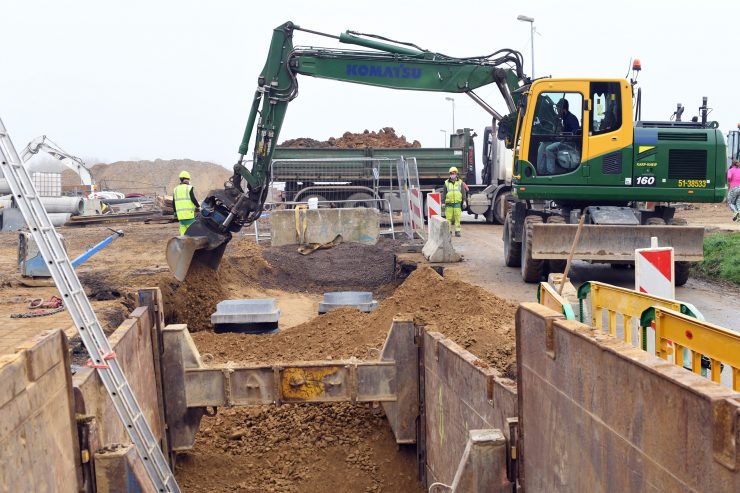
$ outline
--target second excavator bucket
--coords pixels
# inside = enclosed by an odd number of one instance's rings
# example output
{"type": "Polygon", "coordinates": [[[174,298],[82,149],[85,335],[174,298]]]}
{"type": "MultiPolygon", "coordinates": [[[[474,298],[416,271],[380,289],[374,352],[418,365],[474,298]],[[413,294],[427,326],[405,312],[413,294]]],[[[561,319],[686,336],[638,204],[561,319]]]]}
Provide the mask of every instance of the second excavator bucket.
{"type": "Polygon", "coordinates": [[[166,252],[166,258],[170,270],[179,281],[184,281],[192,264],[198,264],[217,270],[228,242],[231,238],[230,234],[222,234],[213,231],[198,220],[188,228],[185,235],[171,238],[168,242],[166,252]]]}

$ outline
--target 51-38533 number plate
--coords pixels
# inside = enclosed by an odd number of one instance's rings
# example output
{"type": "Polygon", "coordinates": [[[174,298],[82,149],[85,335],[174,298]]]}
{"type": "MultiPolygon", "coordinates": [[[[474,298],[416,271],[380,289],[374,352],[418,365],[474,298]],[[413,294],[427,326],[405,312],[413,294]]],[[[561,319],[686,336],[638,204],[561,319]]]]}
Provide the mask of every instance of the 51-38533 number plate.
{"type": "Polygon", "coordinates": [[[683,188],[707,188],[707,180],[687,179],[677,179],[677,186],[683,188]]]}

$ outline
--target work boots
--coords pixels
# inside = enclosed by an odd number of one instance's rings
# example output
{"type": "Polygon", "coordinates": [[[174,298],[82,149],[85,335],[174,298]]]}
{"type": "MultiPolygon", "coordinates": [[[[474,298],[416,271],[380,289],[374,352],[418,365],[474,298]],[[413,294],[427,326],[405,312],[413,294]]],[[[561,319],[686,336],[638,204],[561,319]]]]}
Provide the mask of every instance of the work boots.
{"type": "Polygon", "coordinates": [[[455,231],[455,237],[461,237],[461,231],[455,231]]]}

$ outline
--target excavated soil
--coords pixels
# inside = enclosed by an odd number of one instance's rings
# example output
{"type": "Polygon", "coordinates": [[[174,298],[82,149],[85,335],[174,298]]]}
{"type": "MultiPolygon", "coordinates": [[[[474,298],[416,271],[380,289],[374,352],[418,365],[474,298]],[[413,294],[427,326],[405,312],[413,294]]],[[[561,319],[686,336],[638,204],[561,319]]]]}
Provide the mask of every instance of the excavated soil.
{"type": "Polygon", "coordinates": [[[264,258],[273,268],[273,285],[286,290],[314,290],[322,292],[329,290],[355,290],[374,291],[386,285],[393,283],[395,279],[395,270],[394,253],[403,241],[380,238],[375,245],[367,245],[356,243],[343,243],[328,250],[318,250],[308,255],[301,255],[294,245],[289,245],[265,249],[263,253],[264,258]]]}
{"type": "Polygon", "coordinates": [[[344,148],[364,148],[368,147],[381,148],[421,148],[421,143],[416,140],[409,142],[404,135],[398,136],[392,127],[385,127],[376,132],[365,129],[362,133],[345,132],[340,138],[331,137],[325,141],[321,141],[311,138],[304,138],[290,139],[283,142],[277,147],[296,148],[329,148],[333,147],[344,148]]]}
{"type": "Polygon", "coordinates": [[[416,477],[416,456],[413,447],[397,447],[381,409],[347,404],[325,404],[321,405],[288,405],[277,407],[237,408],[226,410],[215,417],[203,419],[194,450],[178,456],[177,479],[183,491],[219,493],[234,492],[264,493],[371,492],[424,492],[416,477]]]}
{"type": "MultiPolygon", "coordinates": [[[[378,407],[355,406],[344,404],[331,404],[227,409],[215,417],[203,419],[193,450],[182,456],[177,469],[178,479],[185,491],[200,492],[357,492],[424,492],[416,477],[415,448],[397,446],[385,416],[378,407]]],[[[493,366],[511,377],[515,374],[514,304],[500,299],[483,289],[455,279],[445,279],[430,268],[416,269],[373,313],[365,314],[353,309],[338,309],[276,334],[266,335],[195,333],[193,338],[202,356],[212,364],[232,362],[273,364],[301,360],[367,358],[370,349],[381,347],[395,316],[405,314],[429,329],[440,331],[479,357],[477,364],[484,367],[493,366]]]]}
{"type": "Polygon", "coordinates": [[[197,333],[193,337],[201,353],[211,353],[215,362],[224,363],[230,361],[246,363],[325,359],[365,358],[370,349],[381,347],[394,317],[399,314],[410,314],[418,325],[434,325],[434,329],[444,334],[498,370],[511,377],[515,375],[515,351],[514,318],[516,305],[495,296],[482,288],[457,280],[445,279],[430,268],[418,269],[389,297],[382,301],[376,310],[367,314],[348,308],[339,309],[277,334],[262,336],[231,334],[197,333]]]}

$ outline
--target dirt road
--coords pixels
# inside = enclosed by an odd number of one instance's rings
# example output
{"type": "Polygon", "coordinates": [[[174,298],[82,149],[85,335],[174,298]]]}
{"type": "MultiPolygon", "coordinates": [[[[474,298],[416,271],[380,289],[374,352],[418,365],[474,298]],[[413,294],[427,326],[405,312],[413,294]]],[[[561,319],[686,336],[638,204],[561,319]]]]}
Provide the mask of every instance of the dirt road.
{"type": "MultiPolygon", "coordinates": [[[[463,238],[454,238],[454,246],[465,256],[465,261],[450,268],[463,279],[488,289],[499,296],[517,302],[536,300],[536,289],[534,284],[526,284],[522,281],[519,269],[506,267],[503,260],[502,226],[485,224],[480,222],[468,222],[463,225],[463,238]]],[[[740,305],[736,302],[740,297],[740,289],[694,279],[690,279],[686,285],[675,290],[677,299],[690,303],[700,310],[707,320],[718,325],[740,331],[740,305]]],[[[612,269],[607,265],[594,265],[583,262],[575,262],[570,278],[577,288],[584,281],[595,280],[630,288],[634,288],[634,270],[620,271],[612,269]]]]}

